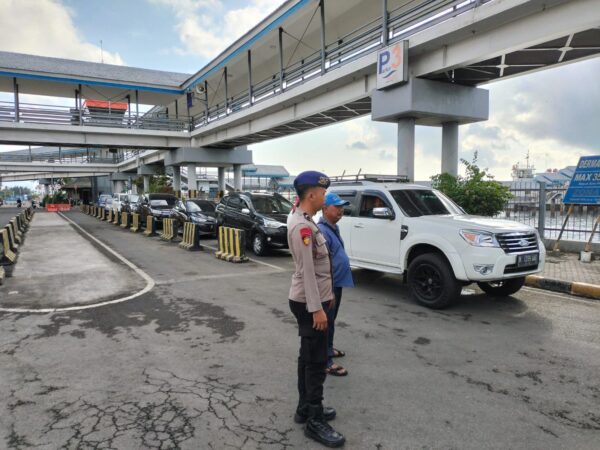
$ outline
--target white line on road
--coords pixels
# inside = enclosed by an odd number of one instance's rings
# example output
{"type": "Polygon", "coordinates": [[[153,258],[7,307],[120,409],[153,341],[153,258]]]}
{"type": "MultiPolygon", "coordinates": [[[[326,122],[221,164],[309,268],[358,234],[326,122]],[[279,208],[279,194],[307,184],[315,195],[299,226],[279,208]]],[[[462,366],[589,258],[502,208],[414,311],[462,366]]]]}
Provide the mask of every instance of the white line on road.
{"type": "Polygon", "coordinates": [[[42,308],[38,309],[16,308],[0,308],[0,312],[19,313],[49,313],[82,310],[96,308],[103,306],[120,303],[136,298],[150,291],[155,286],[155,282],[149,275],[139,268],[133,263],[97,239],[72,220],[63,214],[57,213],[64,219],[70,223],[89,238],[105,249],[133,270],[147,282],[146,286],[141,290],[131,295],[117,299],[93,304],[77,306],[56,308],[42,308]]]}
{"type": "MultiPolygon", "coordinates": [[[[258,260],[252,258],[248,258],[249,260],[250,261],[275,269],[279,271],[286,271],[287,269],[274,265],[258,260]]],[[[203,244],[201,246],[215,251],[218,251],[218,248],[203,244]]]]}

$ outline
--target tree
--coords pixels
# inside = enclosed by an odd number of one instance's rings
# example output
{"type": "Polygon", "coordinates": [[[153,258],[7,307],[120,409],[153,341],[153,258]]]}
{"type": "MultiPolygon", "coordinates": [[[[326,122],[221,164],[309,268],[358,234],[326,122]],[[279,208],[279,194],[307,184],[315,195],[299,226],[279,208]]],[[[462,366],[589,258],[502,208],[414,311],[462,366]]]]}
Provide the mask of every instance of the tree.
{"type": "Polygon", "coordinates": [[[461,206],[467,213],[477,215],[488,216],[492,216],[496,215],[503,210],[506,204],[512,197],[509,188],[494,180],[488,169],[481,169],[477,164],[478,154],[476,150],[472,162],[461,159],[461,163],[465,166],[466,175],[464,177],[460,176],[455,177],[447,173],[439,174],[431,177],[433,188],[441,191],[461,206]]]}

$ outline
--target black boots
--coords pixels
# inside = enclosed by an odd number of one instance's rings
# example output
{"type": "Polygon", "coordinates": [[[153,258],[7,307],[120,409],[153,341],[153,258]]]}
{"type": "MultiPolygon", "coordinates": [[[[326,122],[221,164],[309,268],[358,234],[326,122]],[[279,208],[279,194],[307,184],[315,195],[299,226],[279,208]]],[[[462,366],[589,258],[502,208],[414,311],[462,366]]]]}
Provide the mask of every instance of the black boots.
{"type": "Polygon", "coordinates": [[[308,418],[306,424],[304,434],[308,437],[328,447],[340,447],[344,445],[345,441],[345,437],[337,432],[328,424],[324,415],[324,408],[319,405],[308,405],[308,418]]]}
{"type": "MultiPolygon", "coordinates": [[[[308,409],[308,405],[301,406],[298,407],[294,416],[294,421],[299,424],[304,424],[308,419],[309,414],[308,409]]],[[[336,416],[336,409],[329,407],[323,407],[323,417],[325,421],[329,421],[333,420],[336,416]]]]}

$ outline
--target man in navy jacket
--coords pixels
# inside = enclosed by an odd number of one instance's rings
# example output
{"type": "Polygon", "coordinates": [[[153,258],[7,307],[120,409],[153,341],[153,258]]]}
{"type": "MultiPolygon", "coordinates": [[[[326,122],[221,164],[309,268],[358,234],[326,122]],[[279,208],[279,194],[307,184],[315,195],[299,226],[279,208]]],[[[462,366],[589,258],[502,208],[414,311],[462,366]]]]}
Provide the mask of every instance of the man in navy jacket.
{"type": "Polygon", "coordinates": [[[345,368],[340,365],[333,362],[333,358],[346,356],[344,352],[335,348],[333,344],[335,329],[335,321],[337,317],[342,297],[342,288],[354,286],[349,260],[344,248],[344,243],[341,237],[337,223],[342,219],[344,212],[344,207],[350,203],[344,200],[334,193],[326,193],[323,209],[323,215],[319,221],[318,226],[325,237],[327,241],[327,245],[329,249],[333,276],[333,286],[335,298],[335,304],[333,308],[329,308],[326,312],[328,317],[328,355],[327,374],[335,376],[345,376],[349,373],[345,368]]]}

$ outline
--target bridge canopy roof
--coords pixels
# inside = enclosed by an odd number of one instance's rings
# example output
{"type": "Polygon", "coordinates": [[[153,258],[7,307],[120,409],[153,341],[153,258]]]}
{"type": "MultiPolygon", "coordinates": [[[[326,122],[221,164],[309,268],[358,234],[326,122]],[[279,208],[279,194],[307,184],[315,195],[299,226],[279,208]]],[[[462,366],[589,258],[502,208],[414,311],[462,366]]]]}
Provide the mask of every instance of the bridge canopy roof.
{"type": "Polygon", "coordinates": [[[191,75],[186,74],[123,66],[7,52],[0,52],[0,91],[13,92],[13,78],[17,79],[20,93],[64,97],[74,97],[75,90],[82,84],[82,97],[103,100],[122,101],[128,93],[131,97],[131,102],[135,101],[134,91],[139,91],[140,104],[165,104],[182,94],[181,84],[191,75]]]}

